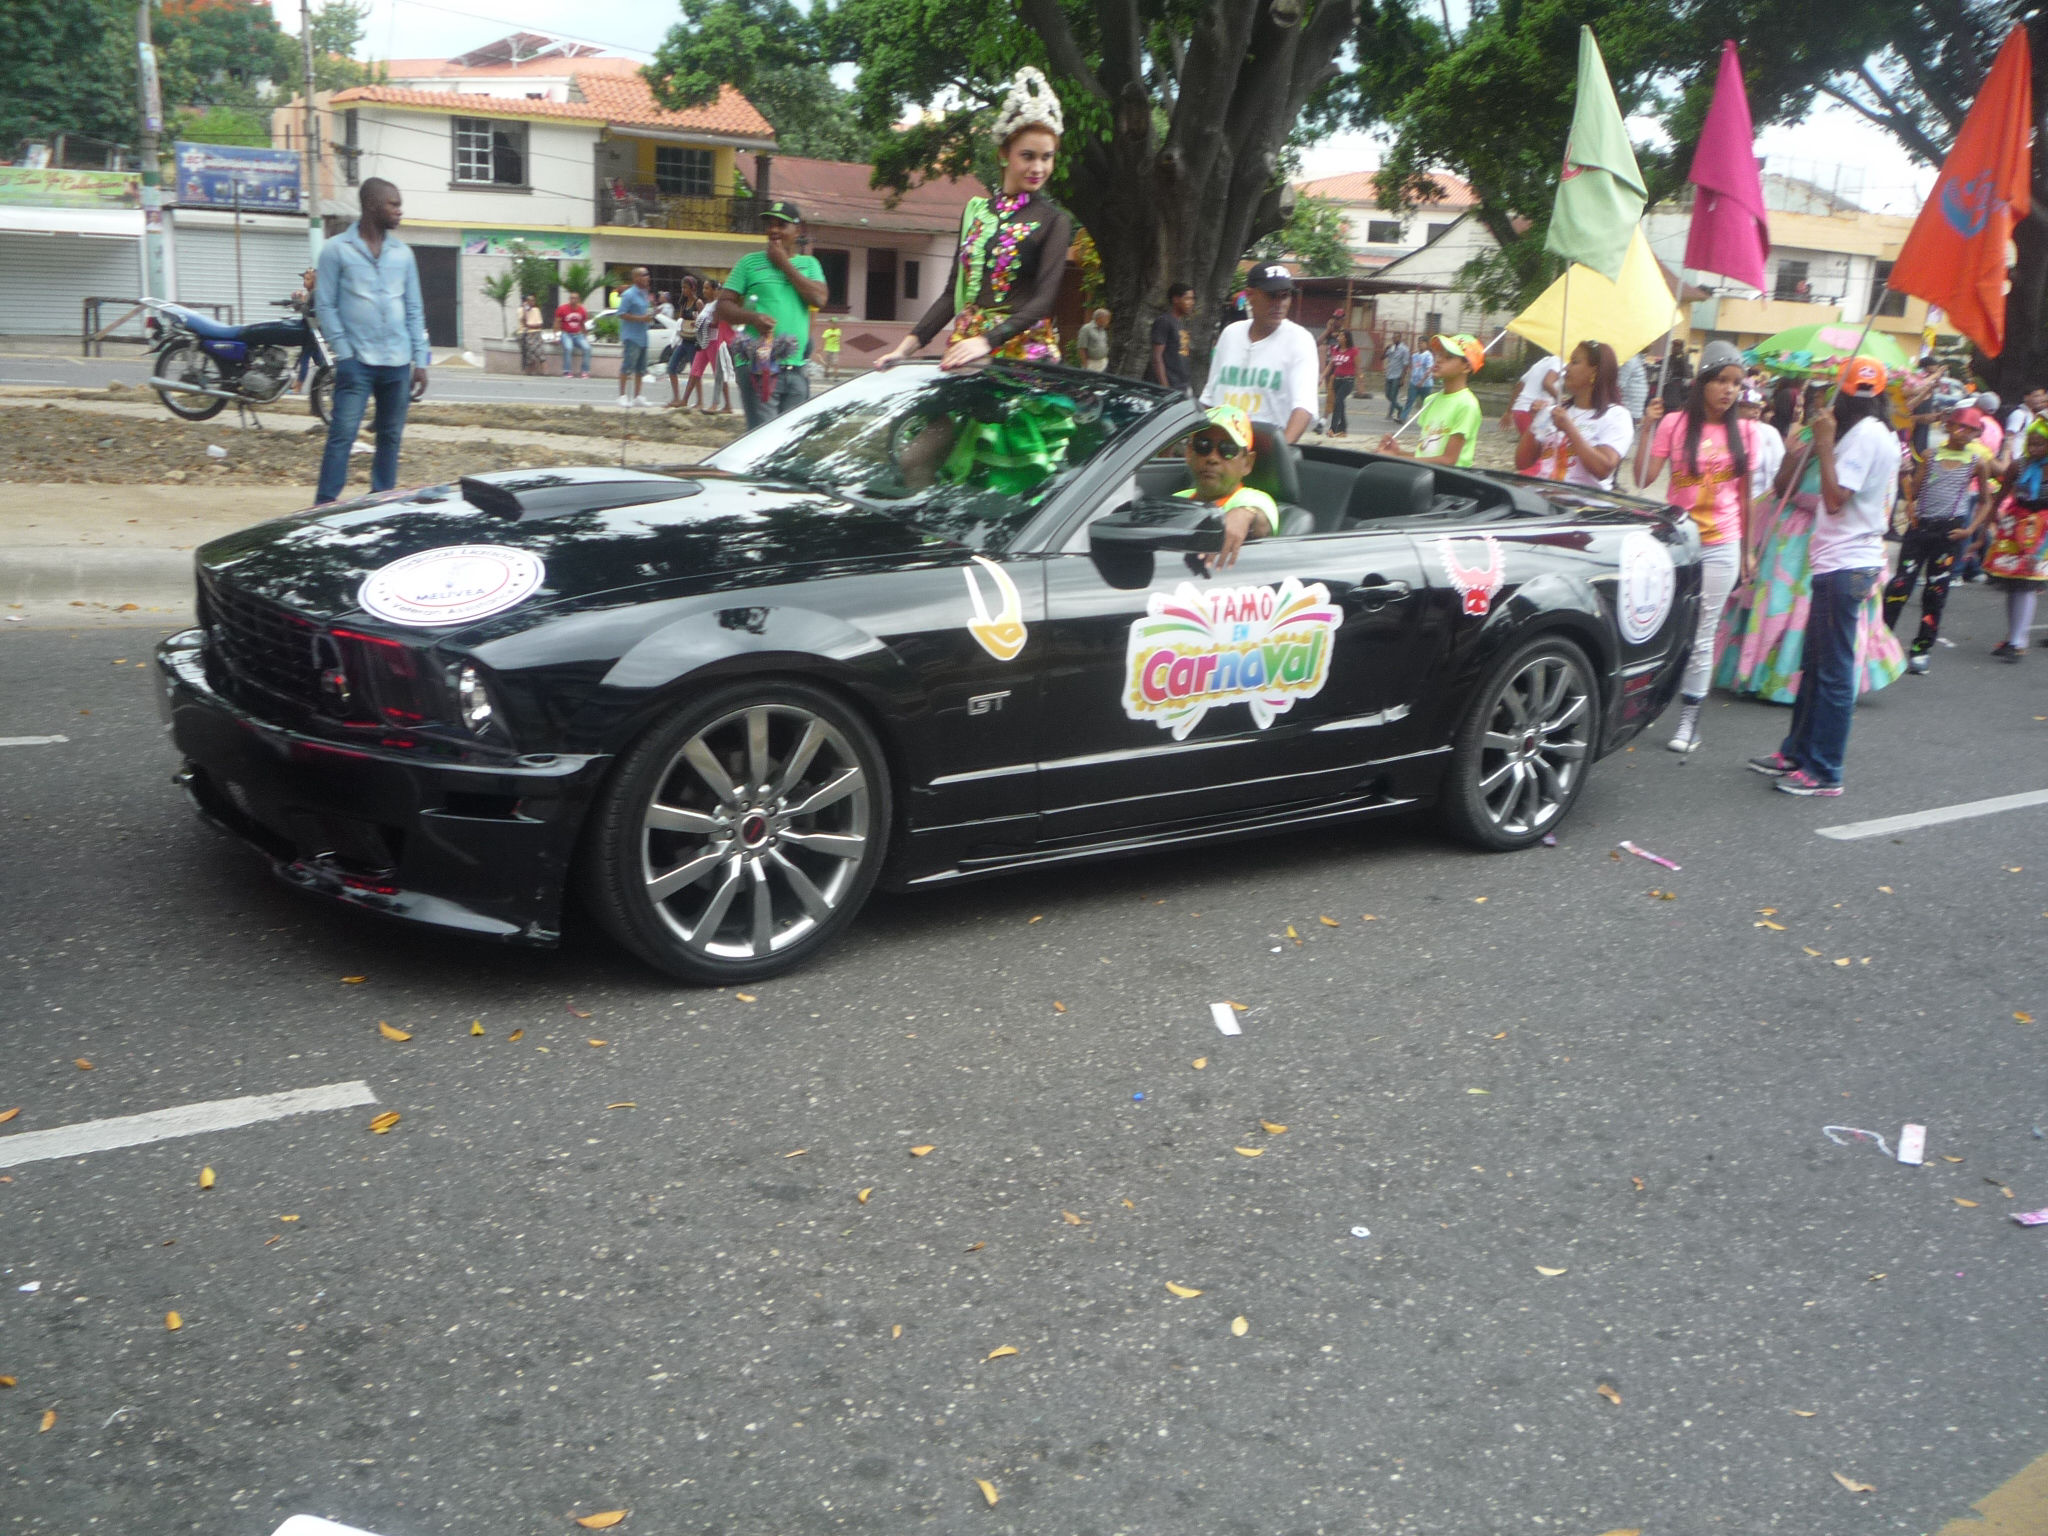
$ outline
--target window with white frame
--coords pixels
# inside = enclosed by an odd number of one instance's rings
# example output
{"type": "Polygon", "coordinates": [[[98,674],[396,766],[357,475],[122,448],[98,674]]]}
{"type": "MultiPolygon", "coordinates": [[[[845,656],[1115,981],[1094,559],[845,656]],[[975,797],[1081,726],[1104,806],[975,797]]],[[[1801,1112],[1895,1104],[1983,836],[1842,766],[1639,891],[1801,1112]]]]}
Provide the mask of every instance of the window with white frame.
{"type": "Polygon", "coordinates": [[[697,197],[712,196],[714,191],[714,159],[711,150],[659,144],[655,150],[655,178],[657,190],[662,194],[697,197]]]}
{"type": "Polygon", "coordinates": [[[1367,242],[1371,244],[1400,244],[1404,238],[1402,222],[1395,220],[1368,220],[1367,242]]]}
{"type": "Polygon", "coordinates": [[[454,159],[454,181],[463,184],[508,187],[527,186],[527,124],[460,117],[453,119],[454,159]]]}

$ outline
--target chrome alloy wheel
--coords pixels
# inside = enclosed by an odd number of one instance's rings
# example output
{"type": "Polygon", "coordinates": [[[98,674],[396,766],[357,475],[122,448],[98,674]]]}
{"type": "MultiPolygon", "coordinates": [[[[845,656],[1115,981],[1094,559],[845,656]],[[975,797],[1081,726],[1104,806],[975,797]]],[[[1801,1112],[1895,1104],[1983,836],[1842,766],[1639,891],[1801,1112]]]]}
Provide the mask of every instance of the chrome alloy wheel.
{"type": "Polygon", "coordinates": [[[1477,792],[1492,828],[1509,837],[1527,837],[1555,821],[1574,797],[1589,756],[1593,711],[1588,683],[1581,669],[1561,654],[1536,654],[1501,686],[1481,739],[1477,792]]]}
{"type": "Polygon", "coordinates": [[[761,960],[800,942],[827,921],[855,889],[870,852],[874,792],[848,739],[836,726],[797,704],[751,705],[719,717],[691,736],[662,769],[641,817],[640,872],[647,900],[668,930],[696,955],[719,961],[761,960]]]}

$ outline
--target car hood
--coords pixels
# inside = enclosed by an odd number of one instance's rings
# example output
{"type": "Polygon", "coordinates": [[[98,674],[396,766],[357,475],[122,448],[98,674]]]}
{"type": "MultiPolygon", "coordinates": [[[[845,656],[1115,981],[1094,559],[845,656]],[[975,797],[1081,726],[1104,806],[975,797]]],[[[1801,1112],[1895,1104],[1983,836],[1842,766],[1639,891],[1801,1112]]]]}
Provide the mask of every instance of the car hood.
{"type": "Polygon", "coordinates": [[[889,514],[827,494],[695,468],[673,475],[605,469],[558,469],[471,477],[455,484],[393,492],[293,515],[231,534],[200,547],[196,557],[201,577],[320,620],[355,615],[365,579],[397,562],[442,548],[489,546],[533,556],[542,569],[523,607],[545,607],[614,590],[700,577],[721,586],[742,575],[768,581],[810,565],[925,560],[951,543],[889,514]]]}

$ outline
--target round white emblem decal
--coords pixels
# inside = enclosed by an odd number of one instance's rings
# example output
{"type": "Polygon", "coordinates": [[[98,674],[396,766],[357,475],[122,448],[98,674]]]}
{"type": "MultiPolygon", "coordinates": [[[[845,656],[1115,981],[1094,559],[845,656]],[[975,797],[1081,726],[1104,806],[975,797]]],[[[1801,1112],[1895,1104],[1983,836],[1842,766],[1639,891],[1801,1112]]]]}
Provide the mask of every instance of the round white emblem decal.
{"type": "Polygon", "coordinates": [[[1625,639],[1632,643],[1646,642],[1660,630],[1671,610],[1675,591],[1675,570],[1668,550],[1654,535],[1641,529],[1626,533],[1621,546],[1617,600],[1619,626],[1625,639]]]}
{"type": "Polygon", "coordinates": [[[546,572],[542,560],[527,551],[499,546],[477,545],[442,548],[414,554],[375,571],[363,582],[356,601],[364,611],[392,623],[422,627],[446,626],[476,620],[516,605],[540,586],[546,572]]]}

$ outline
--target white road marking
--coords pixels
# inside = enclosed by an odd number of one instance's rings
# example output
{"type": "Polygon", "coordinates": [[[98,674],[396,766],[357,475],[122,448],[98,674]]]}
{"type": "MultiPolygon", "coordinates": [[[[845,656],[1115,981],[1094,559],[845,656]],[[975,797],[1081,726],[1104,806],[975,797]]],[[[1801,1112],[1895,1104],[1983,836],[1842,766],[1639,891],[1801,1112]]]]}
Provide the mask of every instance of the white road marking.
{"type": "Polygon", "coordinates": [[[21,746],[31,746],[68,743],[69,739],[65,734],[54,735],[33,735],[13,737],[0,737],[0,747],[21,746]]]}
{"type": "Polygon", "coordinates": [[[74,1156],[175,1138],[237,1128],[296,1115],[376,1104],[377,1098],[365,1082],[357,1080],[283,1092],[212,1101],[0,1137],[0,1167],[74,1156]]]}
{"type": "Polygon", "coordinates": [[[2048,804],[2048,789],[1963,803],[1885,818],[1819,828],[1818,835],[1837,840],[1852,840],[1879,836],[2019,809],[2048,804]]]}

